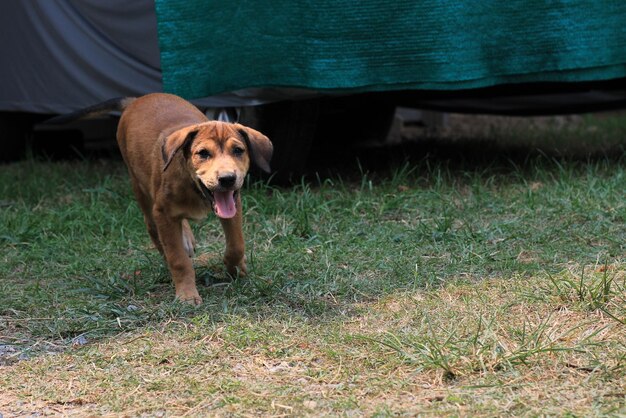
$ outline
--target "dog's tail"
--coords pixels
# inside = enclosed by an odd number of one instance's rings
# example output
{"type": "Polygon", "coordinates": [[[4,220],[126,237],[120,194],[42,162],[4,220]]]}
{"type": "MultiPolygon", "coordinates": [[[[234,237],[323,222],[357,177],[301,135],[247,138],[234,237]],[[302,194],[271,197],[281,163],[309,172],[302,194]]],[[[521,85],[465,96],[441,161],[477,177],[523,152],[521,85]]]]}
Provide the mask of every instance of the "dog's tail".
{"type": "Polygon", "coordinates": [[[64,124],[78,120],[93,119],[93,118],[117,111],[122,112],[137,98],[135,97],[120,97],[112,99],[69,113],[57,116],[44,121],[43,124],[54,125],[59,125],[64,124]]]}

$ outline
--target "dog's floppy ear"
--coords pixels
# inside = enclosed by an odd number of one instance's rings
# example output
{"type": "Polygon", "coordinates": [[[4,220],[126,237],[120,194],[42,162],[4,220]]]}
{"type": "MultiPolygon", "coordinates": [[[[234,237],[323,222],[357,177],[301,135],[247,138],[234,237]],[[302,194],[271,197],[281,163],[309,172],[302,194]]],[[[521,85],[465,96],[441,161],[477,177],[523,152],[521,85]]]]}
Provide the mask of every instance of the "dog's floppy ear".
{"type": "Polygon", "coordinates": [[[164,162],[163,172],[167,169],[177,152],[182,148],[191,144],[191,143],[198,133],[198,127],[196,126],[189,127],[180,129],[167,136],[162,145],[162,154],[164,162]]]}
{"type": "Polygon", "coordinates": [[[259,168],[268,173],[272,170],[271,169],[269,164],[273,153],[273,145],[267,137],[261,133],[251,128],[238,124],[237,125],[237,129],[243,138],[246,144],[250,154],[250,158],[259,168]]]}

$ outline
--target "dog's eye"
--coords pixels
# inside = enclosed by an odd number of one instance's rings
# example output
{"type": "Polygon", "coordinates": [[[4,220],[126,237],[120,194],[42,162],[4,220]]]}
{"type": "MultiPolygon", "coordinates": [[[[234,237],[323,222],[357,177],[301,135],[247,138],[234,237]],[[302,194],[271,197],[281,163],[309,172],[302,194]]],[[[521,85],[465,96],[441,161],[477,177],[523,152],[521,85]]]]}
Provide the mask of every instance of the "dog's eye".
{"type": "Polygon", "coordinates": [[[208,159],[211,158],[212,155],[211,154],[208,150],[203,150],[205,149],[198,151],[197,154],[200,158],[204,159],[208,159]]]}
{"type": "Polygon", "coordinates": [[[240,156],[244,154],[245,150],[243,148],[239,147],[234,147],[232,151],[233,155],[238,156],[240,156]]]}

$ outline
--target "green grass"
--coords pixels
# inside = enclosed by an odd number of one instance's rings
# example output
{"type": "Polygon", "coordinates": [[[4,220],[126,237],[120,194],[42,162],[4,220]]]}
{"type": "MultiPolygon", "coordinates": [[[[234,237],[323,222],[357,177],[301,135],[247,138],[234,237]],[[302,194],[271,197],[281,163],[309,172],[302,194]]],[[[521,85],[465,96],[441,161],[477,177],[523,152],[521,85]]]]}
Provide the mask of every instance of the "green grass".
{"type": "Polygon", "coordinates": [[[222,265],[223,235],[215,218],[193,225],[201,252],[210,254],[208,266],[197,267],[199,289],[205,303],[198,309],[174,302],[172,285],[163,261],[151,246],[121,161],[44,162],[26,161],[3,166],[0,172],[0,388],[0,415],[47,413],[110,415],[349,415],[386,416],[402,414],[600,416],[626,414],[626,270],[625,266],[626,174],[622,158],[554,158],[544,154],[473,163],[427,158],[399,163],[389,171],[370,172],[362,165],[358,176],[342,173],[283,188],[251,181],[243,191],[249,277],[229,282],[222,265]]]}

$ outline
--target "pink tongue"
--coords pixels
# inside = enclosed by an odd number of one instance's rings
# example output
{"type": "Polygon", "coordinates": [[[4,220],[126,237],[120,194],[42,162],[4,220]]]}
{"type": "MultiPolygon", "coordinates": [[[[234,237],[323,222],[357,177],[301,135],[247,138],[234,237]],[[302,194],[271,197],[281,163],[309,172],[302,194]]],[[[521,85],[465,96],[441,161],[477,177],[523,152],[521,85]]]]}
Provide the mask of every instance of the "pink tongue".
{"type": "Polygon", "coordinates": [[[214,194],[215,206],[215,210],[218,217],[227,219],[232,218],[236,213],[236,209],[234,195],[234,191],[230,191],[222,192],[215,191],[214,194]]]}

